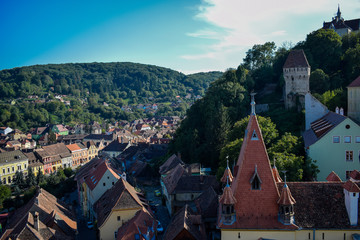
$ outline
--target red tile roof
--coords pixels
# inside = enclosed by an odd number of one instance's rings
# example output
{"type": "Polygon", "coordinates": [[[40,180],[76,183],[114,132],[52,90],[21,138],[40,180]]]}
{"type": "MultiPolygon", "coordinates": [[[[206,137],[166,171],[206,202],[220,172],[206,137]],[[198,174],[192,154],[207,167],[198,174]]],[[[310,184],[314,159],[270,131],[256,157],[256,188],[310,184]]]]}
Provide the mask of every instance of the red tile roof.
{"type": "Polygon", "coordinates": [[[360,189],[358,185],[350,180],[348,180],[344,185],[344,189],[345,189],[350,192],[360,192],[360,189]]]}
{"type": "Polygon", "coordinates": [[[283,205],[294,205],[296,202],[292,195],[291,194],[290,190],[286,183],[285,183],[282,189],[282,191],[280,197],[278,201],[278,204],[283,205]]]}
{"type": "Polygon", "coordinates": [[[360,76],[358,77],[352,82],[347,86],[349,87],[360,87],[360,76]]]}
{"type": "Polygon", "coordinates": [[[333,181],[337,182],[341,182],[341,180],[339,176],[333,171],[327,176],[326,180],[330,182],[333,181]]]}
{"type": "Polygon", "coordinates": [[[284,225],[278,221],[278,202],[280,195],[274,178],[261,132],[255,115],[251,115],[249,121],[245,134],[244,140],[242,145],[237,163],[237,170],[231,188],[236,199],[238,200],[234,207],[237,217],[235,222],[231,225],[225,225],[218,221],[220,228],[253,229],[295,229],[298,227],[294,225],[284,225]],[[254,173],[256,167],[257,173],[261,181],[260,190],[253,190],[250,181],[254,173]],[[257,137],[256,139],[251,138],[255,130],[257,137]]]}
{"type": "Polygon", "coordinates": [[[237,202],[230,187],[230,186],[227,185],[224,189],[223,193],[220,198],[219,201],[222,204],[230,205],[234,205],[237,202]]]}
{"type": "Polygon", "coordinates": [[[107,171],[109,171],[115,178],[120,179],[120,177],[112,168],[107,162],[106,160],[102,160],[100,164],[88,170],[90,171],[89,174],[85,179],[86,184],[88,185],[91,190],[95,190],[94,189],[107,171]]]}
{"type": "Polygon", "coordinates": [[[72,152],[76,151],[80,151],[82,149],[77,145],[79,144],[73,143],[75,144],[66,145],[67,148],[72,152]]]}
{"type": "Polygon", "coordinates": [[[230,184],[233,180],[233,176],[229,167],[227,167],[224,172],[223,177],[222,175],[221,182],[223,183],[227,183],[228,180],[230,184]]]}
{"type": "Polygon", "coordinates": [[[282,180],[276,167],[275,165],[272,169],[272,172],[276,183],[281,182],[282,182],[282,180]]]}
{"type": "Polygon", "coordinates": [[[357,170],[353,170],[350,174],[350,178],[351,178],[356,181],[360,181],[360,172],[357,170]]]}
{"type": "Polygon", "coordinates": [[[310,67],[309,63],[308,63],[307,59],[303,50],[292,50],[289,54],[287,58],[283,67],[284,68],[289,68],[306,67],[306,68],[310,67]]]}

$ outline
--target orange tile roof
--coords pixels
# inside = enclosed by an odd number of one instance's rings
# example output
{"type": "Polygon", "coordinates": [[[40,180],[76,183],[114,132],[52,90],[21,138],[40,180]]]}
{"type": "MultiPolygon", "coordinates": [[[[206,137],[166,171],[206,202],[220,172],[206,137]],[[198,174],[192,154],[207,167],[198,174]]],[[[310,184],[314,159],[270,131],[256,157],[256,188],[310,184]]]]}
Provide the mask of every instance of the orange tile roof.
{"type": "Polygon", "coordinates": [[[120,176],[116,173],[115,172],[105,159],[102,160],[100,164],[93,168],[91,168],[89,174],[85,179],[86,184],[88,185],[91,190],[95,190],[94,189],[107,171],[109,170],[109,171],[116,179],[120,179],[120,176]]]}
{"type": "Polygon", "coordinates": [[[292,195],[291,194],[290,190],[286,183],[285,183],[282,189],[282,191],[280,197],[278,201],[278,204],[283,205],[294,205],[296,202],[292,195]]]}
{"type": "Polygon", "coordinates": [[[341,182],[341,180],[339,176],[333,171],[327,176],[326,180],[330,182],[331,181],[341,182]]]}
{"type": "Polygon", "coordinates": [[[287,58],[283,67],[284,68],[289,68],[306,67],[310,67],[305,54],[303,50],[302,49],[300,50],[292,50],[289,54],[287,58]]]}
{"type": "Polygon", "coordinates": [[[230,187],[229,186],[228,184],[224,189],[223,193],[220,198],[219,201],[221,204],[232,205],[236,203],[237,202],[230,187]]]}
{"type": "Polygon", "coordinates": [[[348,180],[344,185],[343,187],[345,187],[343,188],[350,192],[360,192],[360,189],[358,185],[350,180],[348,180]]]}
{"type": "Polygon", "coordinates": [[[258,123],[255,115],[251,115],[249,121],[245,134],[244,140],[241,148],[234,175],[234,179],[231,187],[234,197],[238,200],[234,206],[237,218],[235,222],[231,225],[225,225],[221,223],[219,218],[218,224],[220,228],[253,229],[297,229],[297,225],[284,225],[278,221],[278,202],[280,195],[272,171],[266,149],[258,123]],[[250,181],[254,174],[255,168],[261,181],[260,190],[253,190],[250,181]],[[257,138],[251,138],[255,130],[257,138]]]}
{"type": "Polygon", "coordinates": [[[222,183],[226,183],[227,182],[227,178],[230,183],[233,181],[233,176],[229,167],[227,167],[224,172],[223,177],[222,175],[221,181],[222,183]]]}
{"type": "Polygon", "coordinates": [[[72,152],[76,151],[80,151],[81,149],[75,142],[74,144],[66,145],[67,148],[72,152]]]}
{"type": "Polygon", "coordinates": [[[272,172],[276,183],[281,182],[282,182],[282,180],[276,167],[275,165],[272,169],[272,172]]]}
{"type": "Polygon", "coordinates": [[[360,87],[360,76],[358,77],[352,82],[347,86],[349,87],[360,87]]]}

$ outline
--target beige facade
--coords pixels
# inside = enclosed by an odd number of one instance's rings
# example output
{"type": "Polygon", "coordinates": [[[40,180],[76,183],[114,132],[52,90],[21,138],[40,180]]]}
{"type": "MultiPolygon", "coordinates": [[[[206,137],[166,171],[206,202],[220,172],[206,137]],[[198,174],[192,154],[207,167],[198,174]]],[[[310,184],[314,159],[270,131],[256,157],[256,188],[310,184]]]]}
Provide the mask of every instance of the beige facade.
{"type": "Polygon", "coordinates": [[[141,210],[141,207],[138,208],[122,210],[116,210],[112,211],[102,226],[98,226],[100,234],[100,240],[103,240],[116,239],[116,235],[119,228],[120,227],[125,223],[134,217],[137,211],[141,210]]]}
{"type": "Polygon", "coordinates": [[[353,119],[360,122],[360,86],[358,87],[348,87],[348,116],[353,119]]]}

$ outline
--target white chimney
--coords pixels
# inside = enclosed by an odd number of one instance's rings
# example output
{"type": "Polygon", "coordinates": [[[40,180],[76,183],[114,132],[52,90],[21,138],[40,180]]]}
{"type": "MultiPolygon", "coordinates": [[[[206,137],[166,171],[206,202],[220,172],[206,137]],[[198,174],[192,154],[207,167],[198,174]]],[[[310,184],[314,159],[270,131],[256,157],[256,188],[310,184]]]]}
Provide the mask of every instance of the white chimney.
{"type": "Polygon", "coordinates": [[[360,189],[359,188],[356,184],[349,180],[345,183],[344,187],[345,203],[350,223],[350,225],[355,226],[358,224],[358,202],[360,189]]]}
{"type": "Polygon", "coordinates": [[[339,113],[339,107],[336,107],[335,111],[338,115],[339,113]]]}
{"type": "Polygon", "coordinates": [[[340,111],[340,115],[344,115],[344,110],[341,106],[340,111]]]}

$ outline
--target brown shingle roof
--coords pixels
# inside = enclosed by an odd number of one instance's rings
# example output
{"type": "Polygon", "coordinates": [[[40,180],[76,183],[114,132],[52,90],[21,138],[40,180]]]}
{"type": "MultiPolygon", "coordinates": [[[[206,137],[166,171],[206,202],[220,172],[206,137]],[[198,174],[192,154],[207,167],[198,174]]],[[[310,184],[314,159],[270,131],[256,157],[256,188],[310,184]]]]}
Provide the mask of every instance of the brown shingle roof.
{"type": "Polygon", "coordinates": [[[224,189],[223,193],[220,198],[219,201],[222,204],[229,205],[233,205],[237,202],[230,187],[231,186],[226,186],[224,189]]]}
{"type": "Polygon", "coordinates": [[[161,175],[166,174],[171,170],[177,166],[178,164],[185,165],[183,161],[174,154],[166,160],[165,163],[160,166],[159,171],[159,172],[161,175]]]}
{"type": "Polygon", "coordinates": [[[358,170],[354,170],[350,173],[349,177],[350,175],[350,179],[351,178],[356,181],[360,181],[360,172],[358,170]]]}
{"type": "Polygon", "coordinates": [[[56,143],[58,144],[46,145],[48,146],[43,146],[43,149],[51,155],[60,155],[61,158],[71,157],[71,154],[69,150],[64,143],[56,143]]]}
{"type": "Polygon", "coordinates": [[[107,190],[98,201],[94,204],[98,219],[98,225],[99,227],[103,225],[108,216],[112,210],[127,209],[134,209],[138,208],[139,210],[143,207],[143,203],[140,199],[136,191],[133,186],[131,186],[128,182],[121,178],[117,182],[112,188],[107,190]]]}
{"type": "Polygon", "coordinates": [[[289,68],[306,67],[306,68],[310,67],[309,63],[308,63],[307,59],[303,50],[292,50],[289,54],[287,58],[283,67],[284,68],[289,68]]]}
{"type": "Polygon", "coordinates": [[[203,218],[215,218],[215,220],[217,216],[218,204],[218,196],[217,194],[212,187],[210,187],[202,193],[195,201],[195,203],[199,212],[203,218]]]}
{"type": "Polygon", "coordinates": [[[10,218],[4,234],[0,239],[29,239],[28,236],[34,236],[41,237],[41,239],[75,239],[75,233],[77,229],[77,224],[75,216],[65,203],[57,199],[52,195],[43,189],[38,189],[37,194],[25,205],[17,210],[16,211],[12,218],[10,218]],[[34,220],[33,216],[35,212],[39,213],[40,230],[38,232],[34,227],[34,220]]]}
{"type": "Polygon", "coordinates": [[[352,82],[347,86],[349,87],[360,87],[360,76],[358,77],[352,82]]]}
{"type": "Polygon", "coordinates": [[[194,239],[199,240],[206,239],[204,228],[202,224],[198,224],[198,218],[193,218],[195,214],[188,205],[183,206],[172,218],[170,223],[167,228],[163,238],[164,240],[185,239],[194,239]],[[198,229],[200,225],[200,230],[198,229]],[[193,221],[196,219],[196,222],[193,221]]]}

